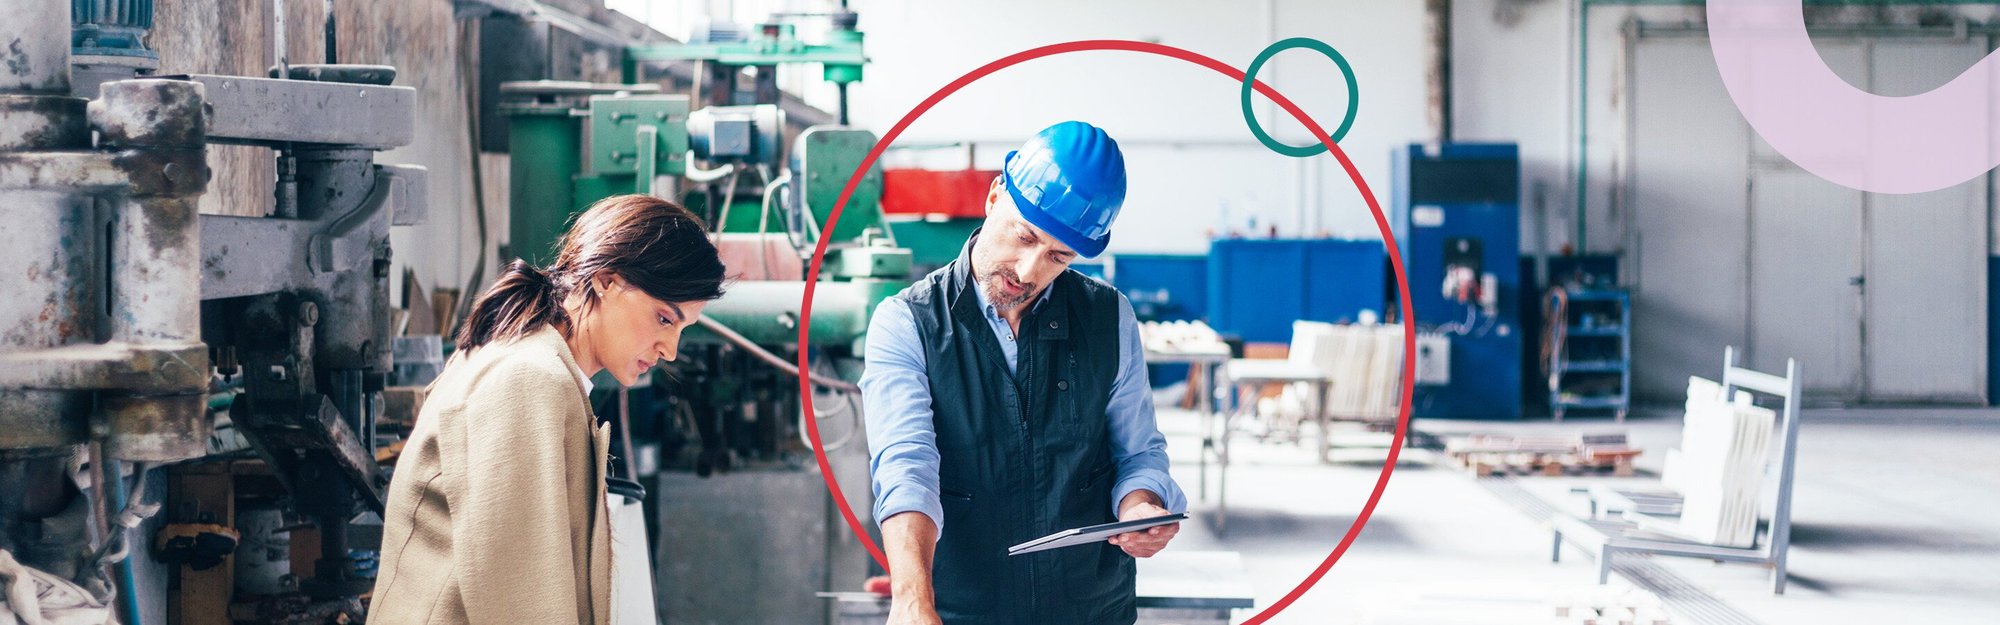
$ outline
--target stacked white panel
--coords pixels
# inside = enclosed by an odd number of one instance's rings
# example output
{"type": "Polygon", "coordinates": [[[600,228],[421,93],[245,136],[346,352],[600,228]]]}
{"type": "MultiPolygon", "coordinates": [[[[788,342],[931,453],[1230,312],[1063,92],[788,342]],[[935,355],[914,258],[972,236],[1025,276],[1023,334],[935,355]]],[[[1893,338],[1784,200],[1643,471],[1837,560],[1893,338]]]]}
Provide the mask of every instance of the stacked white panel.
{"type": "Polygon", "coordinates": [[[1667,473],[1662,478],[1686,496],[1678,530],[1691,540],[1720,546],[1753,547],[1760,510],[1760,495],[1776,413],[1750,404],[1748,394],[1725,397],[1719,384],[1699,377],[1690,379],[1681,447],[1677,453],[1670,453],[1667,473]]]}

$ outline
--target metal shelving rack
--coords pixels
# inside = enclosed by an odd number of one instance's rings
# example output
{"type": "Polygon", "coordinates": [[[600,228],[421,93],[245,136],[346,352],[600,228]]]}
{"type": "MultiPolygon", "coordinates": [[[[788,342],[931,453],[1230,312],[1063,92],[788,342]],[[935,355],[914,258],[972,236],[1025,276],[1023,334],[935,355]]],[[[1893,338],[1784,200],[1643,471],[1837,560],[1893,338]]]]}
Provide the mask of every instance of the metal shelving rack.
{"type": "Polygon", "coordinates": [[[1629,293],[1624,290],[1571,288],[1551,293],[1550,300],[1563,299],[1551,303],[1550,310],[1560,310],[1563,331],[1554,340],[1549,378],[1550,402],[1554,420],[1560,422],[1569,409],[1610,410],[1621,424],[1629,411],[1631,384],[1631,310],[1629,293]],[[1602,392],[1606,379],[1616,375],[1616,390],[1612,393],[1602,392]],[[1582,358],[1572,357],[1578,353],[1584,354],[1582,358]]]}

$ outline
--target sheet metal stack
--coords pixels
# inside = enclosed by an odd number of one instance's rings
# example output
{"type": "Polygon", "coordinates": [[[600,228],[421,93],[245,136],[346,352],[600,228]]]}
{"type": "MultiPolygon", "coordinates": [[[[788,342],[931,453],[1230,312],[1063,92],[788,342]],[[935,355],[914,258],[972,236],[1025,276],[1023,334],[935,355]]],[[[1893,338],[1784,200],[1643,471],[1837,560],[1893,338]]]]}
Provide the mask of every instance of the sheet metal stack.
{"type": "MultiPolygon", "coordinates": [[[[1403,350],[1403,328],[1398,325],[1351,324],[1298,321],[1294,325],[1291,359],[1293,363],[1308,364],[1326,372],[1332,381],[1326,406],[1331,419],[1372,422],[1392,422],[1398,417],[1403,350]]],[[[1280,409],[1289,413],[1307,412],[1314,402],[1312,385],[1294,384],[1280,397],[1280,409]]]]}
{"type": "Polygon", "coordinates": [[[1686,496],[1678,530],[1692,540],[1721,546],[1748,547],[1755,543],[1765,469],[1775,420],[1775,412],[1752,405],[1748,393],[1726,398],[1719,383],[1698,377],[1690,377],[1681,449],[1669,451],[1662,482],[1686,496]]]}

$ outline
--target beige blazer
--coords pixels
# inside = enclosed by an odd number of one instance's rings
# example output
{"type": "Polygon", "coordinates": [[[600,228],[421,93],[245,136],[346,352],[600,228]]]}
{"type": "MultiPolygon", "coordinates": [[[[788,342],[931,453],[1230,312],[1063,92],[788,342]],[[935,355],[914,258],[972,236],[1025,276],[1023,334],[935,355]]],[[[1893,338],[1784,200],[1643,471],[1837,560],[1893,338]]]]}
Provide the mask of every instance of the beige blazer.
{"type": "Polygon", "coordinates": [[[386,505],[380,569],[368,618],[371,624],[433,623],[454,624],[523,623],[609,625],[611,556],[604,476],[609,440],[609,428],[597,426],[588,404],[586,382],[561,334],[546,326],[528,336],[455,355],[434,383],[396,467],[386,505]]]}

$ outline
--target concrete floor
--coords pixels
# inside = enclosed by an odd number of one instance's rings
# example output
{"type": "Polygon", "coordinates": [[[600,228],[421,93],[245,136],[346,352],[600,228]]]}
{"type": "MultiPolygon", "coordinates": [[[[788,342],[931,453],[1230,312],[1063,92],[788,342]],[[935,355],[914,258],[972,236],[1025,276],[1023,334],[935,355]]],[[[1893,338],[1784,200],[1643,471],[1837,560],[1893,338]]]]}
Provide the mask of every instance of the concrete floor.
{"type": "MultiPolygon", "coordinates": [[[[1808,410],[1800,440],[1791,587],[1782,598],[1768,594],[1768,569],[1675,558],[1640,558],[1642,581],[1681,607],[1676,624],[1991,623],[2000,612],[2000,410],[1929,409],[1808,410]]],[[[1610,478],[1546,477],[1476,480],[1426,450],[1407,450],[1371,520],[1352,547],[1320,582],[1272,622],[1492,624],[1553,622],[1551,602],[1570,602],[1598,592],[1590,558],[1571,549],[1560,564],[1548,562],[1549,535],[1520,502],[1536,501],[1581,514],[1582,501],[1567,494],[1570,486],[1610,478]]],[[[1313,462],[1307,446],[1237,437],[1237,462],[1230,470],[1227,534],[1217,534],[1216,479],[1211,465],[1209,500],[1199,498],[1197,417],[1189,412],[1164,408],[1159,416],[1180,483],[1188,490],[1197,522],[1188,523],[1173,548],[1240,551],[1261,610],[1282,598],[1323,560],[1362,508],[1379,472],[1386,449],[1342,449],[1329,466],[1313,462]]],[[[1418,429],[1439,433],[1481,431],[1536,433],[1623,430],[1648,453],[1639,460],[1642,482],[1679,438],[1678,416],[1670,411],[1642,411],[1621,427],[1603,419],[1573,419],[1565,423],[1423,422],[1418,429]]],[[[1631,582],[1614,575],[1614,587],[1630,588],[1631,582]]]]}

